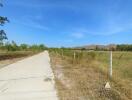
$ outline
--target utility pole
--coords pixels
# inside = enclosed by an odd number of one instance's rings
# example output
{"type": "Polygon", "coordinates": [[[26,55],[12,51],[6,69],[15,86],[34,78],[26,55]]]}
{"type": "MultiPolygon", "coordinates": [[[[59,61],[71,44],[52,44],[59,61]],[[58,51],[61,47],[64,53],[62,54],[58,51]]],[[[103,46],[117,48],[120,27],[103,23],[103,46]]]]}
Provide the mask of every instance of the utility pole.
{"type": "Polygon", "coordinates": [[[112,78],[112,51],[110,51],[110,60],[109,73],[109,77],[112,78]]]}

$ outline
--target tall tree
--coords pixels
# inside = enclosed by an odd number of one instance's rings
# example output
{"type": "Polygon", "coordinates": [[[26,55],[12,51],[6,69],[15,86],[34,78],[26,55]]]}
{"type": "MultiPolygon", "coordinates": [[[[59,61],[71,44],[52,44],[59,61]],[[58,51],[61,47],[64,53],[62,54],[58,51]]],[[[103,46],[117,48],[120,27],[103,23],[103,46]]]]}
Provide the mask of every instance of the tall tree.
{"type": "MultiPolygon", "coordinates": [[[[7,39],[7,38],[6,34],[4,30],[0,29],[0,44],[3,44],[3,40],[7,39]]],[[[10,22],[9,21],[7,18],[7,17],[0,16],[0,26],[3,26],[6,22],[10,22]]],[[[0,7],[3,7],[3,5],[1,1],[0,3],[0,7]]]]}

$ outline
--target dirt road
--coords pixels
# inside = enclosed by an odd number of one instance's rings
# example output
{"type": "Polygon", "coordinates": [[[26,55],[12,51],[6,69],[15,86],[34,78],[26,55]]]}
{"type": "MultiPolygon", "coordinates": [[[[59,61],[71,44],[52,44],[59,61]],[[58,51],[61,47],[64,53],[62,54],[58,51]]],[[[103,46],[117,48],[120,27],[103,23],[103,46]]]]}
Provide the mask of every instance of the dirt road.
{"type": "Polygon", "coordinates": [[[50,64],[50,59],[47,51],[44,52],[39,54],[25,59],[17,62],[13,64],[7,66],[1,69],[0,70],[0,100],[58,100],[56,93],[54,81],[54,76],[51,69],[50,64]]]}

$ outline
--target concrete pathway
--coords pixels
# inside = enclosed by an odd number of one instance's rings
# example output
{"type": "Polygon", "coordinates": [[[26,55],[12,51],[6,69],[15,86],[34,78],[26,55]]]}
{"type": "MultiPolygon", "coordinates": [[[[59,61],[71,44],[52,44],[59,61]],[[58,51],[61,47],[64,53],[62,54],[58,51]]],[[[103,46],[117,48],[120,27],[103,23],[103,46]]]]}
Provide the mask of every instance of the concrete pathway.
{"type": "Polygon", "coordinates": [[[25,59],[17,62],[13,64],[7,66],[1,69],[0,70],[0,100],[58,100],[57,98],[54,81],[54,76],[52,72],[52,70],[50,66],[50,60],[49,55],[47,51],[44,52],[39,54],[25,59]]]}

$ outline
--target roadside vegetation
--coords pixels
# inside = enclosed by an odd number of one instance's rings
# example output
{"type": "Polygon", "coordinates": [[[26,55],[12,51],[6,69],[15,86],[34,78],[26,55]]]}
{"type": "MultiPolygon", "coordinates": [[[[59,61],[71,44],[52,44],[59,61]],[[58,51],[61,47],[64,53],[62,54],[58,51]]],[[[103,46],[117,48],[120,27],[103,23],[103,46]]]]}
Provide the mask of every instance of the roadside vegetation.
{"type": "Polygon", "coordinates": [[[21,44],[19,45],[13,41],[11,43],[7,42],[8,43],[2,43],[0,46],[0,68],[1,68],[9,64],[13,63],[26,57],[28,57],[41,52],[47,49],[47,48],[46,46],[42,44],[38,45],[33,45],[21,44]]]}
{"type": "Polygon", "coordinates": [[[13,42],[7,42],[0,45],[0,49],[1,53],[3,50],[4,52],[7,51],[8,52],[13,51],[11,52],[16,51],[30,51],[37,52],[41,51],[45,49],[47,49],[47,47],[45,45],[41,44],[40,45],[34,44],[35,45],[22,44],[18,45],[16,42],[12,41],[13,42]]]}
{"type": "Polygon", "coordinates": [[[51,61],[53,70],[55,75],[56,87],[60,100],[131,100],[132,98],[132,69],[132,52],[114,51],[113,54],[113,75],[111,80],[108,75],[109,61],[109,51],[95,51],[77,50],[63,49],[65,48],[59,49],[55,48],[50,50],[51,61]],[[106,83],[106,82],[110,82],[111,88],[110,90],[106,90],[104,87],[106,83]]]}

